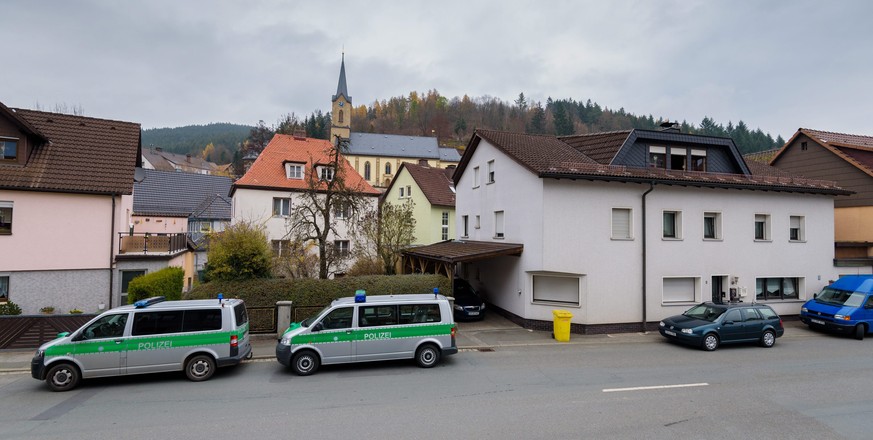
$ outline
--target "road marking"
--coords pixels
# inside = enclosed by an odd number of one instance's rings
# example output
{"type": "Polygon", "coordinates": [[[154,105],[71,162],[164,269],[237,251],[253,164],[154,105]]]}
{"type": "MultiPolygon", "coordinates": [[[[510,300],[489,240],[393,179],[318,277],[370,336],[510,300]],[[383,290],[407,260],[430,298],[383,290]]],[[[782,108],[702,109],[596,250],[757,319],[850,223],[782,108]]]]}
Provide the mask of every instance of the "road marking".
{"type": "Polygon", "coordinates": [[[604,389],[601,391],[605,393],[614,392],[634,391],[647,390],[671,389],[673,388],[700,387],[710,385],[707,383],[693,383],[691,384],[684,384],[666,385],[656,386],[636,387],[622,388],[604,389]]]}

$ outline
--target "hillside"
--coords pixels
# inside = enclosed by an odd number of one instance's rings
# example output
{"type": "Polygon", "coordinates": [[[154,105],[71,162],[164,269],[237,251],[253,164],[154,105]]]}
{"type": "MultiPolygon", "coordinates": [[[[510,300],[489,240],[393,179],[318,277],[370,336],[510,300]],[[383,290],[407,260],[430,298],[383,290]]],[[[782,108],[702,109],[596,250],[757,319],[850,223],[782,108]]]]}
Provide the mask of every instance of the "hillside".
{"type": "Polygon", "coordinates": [[[182,154],[189,154],[201,156],[210,143],[214,148],[207,152],[207,160],[221,164],[232,162],[240,144],[249,136],[253,127],[244,125],[225,123],[211,123],[206,125],[193,125],[174,128],[165,128],[147,129],[142,131],[142,142],[143,148],[149,148],[160,147],[167,151],[182,154]]]}

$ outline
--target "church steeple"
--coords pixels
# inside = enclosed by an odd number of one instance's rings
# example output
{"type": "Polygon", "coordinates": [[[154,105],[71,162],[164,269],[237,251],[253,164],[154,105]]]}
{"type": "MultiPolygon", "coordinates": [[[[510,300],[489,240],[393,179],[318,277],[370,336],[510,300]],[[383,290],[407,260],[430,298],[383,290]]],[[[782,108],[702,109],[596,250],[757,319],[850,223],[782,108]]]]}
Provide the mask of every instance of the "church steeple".
{"type": "Polygon", "coordinates": [[[344,61],[344,51],[342,57],[339,79],[336,94],[332,96],[331,133],[331,142],[334,143],[337,136],[347,139],[350,137],[350,124],[351,106],[352,100],[348,93],[347,88],[344,61]]]}

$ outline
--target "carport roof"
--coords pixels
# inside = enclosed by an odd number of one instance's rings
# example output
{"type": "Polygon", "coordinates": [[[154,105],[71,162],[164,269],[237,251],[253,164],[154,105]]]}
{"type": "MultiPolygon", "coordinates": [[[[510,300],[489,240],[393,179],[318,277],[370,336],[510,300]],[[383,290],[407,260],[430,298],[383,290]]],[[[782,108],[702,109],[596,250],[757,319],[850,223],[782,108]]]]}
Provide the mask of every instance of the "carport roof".
{"type": "Polygon", "coordinates": [[[499,256],[508,255],[520,255],[523,250],[523,244],[473,241],[450,240],[413,248],[403,251],[403,255],[407,257],[416,257],[449,263],[469,262],[488,259],[499,256]]]}

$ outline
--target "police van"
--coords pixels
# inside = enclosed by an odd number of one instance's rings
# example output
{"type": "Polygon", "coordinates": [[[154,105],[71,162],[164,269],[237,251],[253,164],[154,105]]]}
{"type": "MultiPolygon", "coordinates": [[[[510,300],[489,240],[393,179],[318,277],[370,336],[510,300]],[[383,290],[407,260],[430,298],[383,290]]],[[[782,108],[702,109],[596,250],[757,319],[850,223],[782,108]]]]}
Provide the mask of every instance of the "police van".
{"type": "Polygon", "coordinates": [[[40,346],[31,362],[32,378],[46,381],[52,391],[67,391],[77,386],[81,379],[88,378],[163,372],[184,370],[191,381],[204,381],[209,379],[218,367],[235,365],[251,355],[248,317],[244,302],[239,299],[222,299],[220,294],[218,300],[165,301],[164,297],[154,297],[106,311],[72,333],[60,333],[58,338],[40,346]]]}
{"type": "Polygon", "coordinates": [[[290,366],[293,372],[302,376],[313,374],[321,365],[413,358],[420,367],[429,368],[438,364],[441,358],[458,352],[455,339],[457,330],[449,301],[444,296],[436,294],[366,296],[365,292],[359,291],[355,297],[337,299],[316,315],[299,323],[292,323],[279,339],[276,348],[276,358],[283,366],[290,366]]]}

